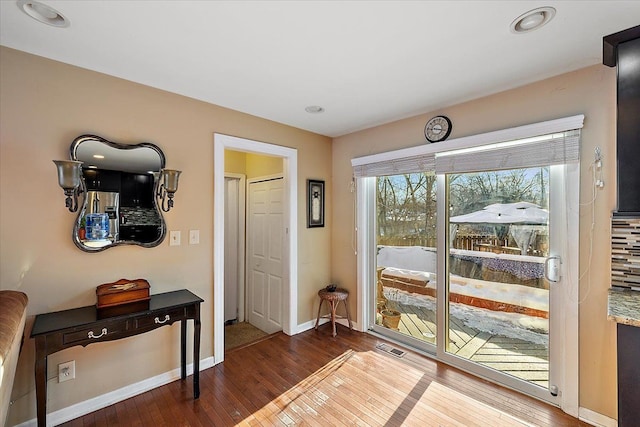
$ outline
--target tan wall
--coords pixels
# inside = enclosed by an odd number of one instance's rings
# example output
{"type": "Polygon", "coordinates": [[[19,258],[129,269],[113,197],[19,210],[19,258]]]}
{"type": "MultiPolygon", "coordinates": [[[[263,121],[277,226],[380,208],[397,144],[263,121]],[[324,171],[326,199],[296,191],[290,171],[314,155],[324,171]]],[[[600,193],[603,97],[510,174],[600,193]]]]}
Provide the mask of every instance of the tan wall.
{"type": "Polygon", "coordinates": [[[283,159],[278,157],[242,152],[231,150],[225,150],[225,172],[231,173],[244,174],[247,179],[258,177],[275,175],[283,173],[283,159]]]}
{"type": "Polygon", "coordinates": [[[247,153],[246,157],[247,177],[248,179],[279,174],[283,172],[283,162],[282,158],[277,157],[253,154],[254,153],[247,153]]]}
{"type": "MultiPolygon", "coordinates": [[[[595,207],[595,226],[591,264],[589,268],[589,230],[591,226],[591,206],[582,206],[580,212],[580,273],[584,275],[580,283],[579,331],[580,335],[580,406],[616,419],[617,408],[616,391],[615,324],[607,320],[607,290],[609,286],[610,259],[609,220],[611,212],[615,207],[615,69],[598,65],[522,87],[441,110],[362,131],[334,139],[333,150],[333,210],[334,226],[332,230],[332,278],[356,293],[356,257],[352,248],[353,196],[349,191],[351,175],[350,158],[424,144],[423,128],[429,118],[437,114],[446,114],[454,123],[450,139],[583,113],[585,120],[581,143],[581,204],[591,200],[591,174],[589,167],[593,160],[595,147],[599,146],[603,149],[606,187],[599,192],[595,207]]],[[[356,311],[355,298],[351,298],[352,313],[356,311]]]]}
{"type": "MultiPolygon", "coordinates": [[[[2,47],[0,51],[0,282],[1,289],[16,289],[28,293],[30,324],[34,314],[95,304],[95,286],[123,278],[145,278],[150,281],[153,294],[186,287],[206,300],[202,310],[202,359],[213,356],[213,273],[213,136],[215,132],[296,148],[299,161],[298,198],[304,201],[307,173],[331,181],[331,142],[329,138],[191,99],[2,47]],[[123,143],[152,142],[164,149],[168,167],[183,170],[174,208],[165,217],[169,230],[181,230],[183,245],[170,248],[167,240],[159,247],[146,249],[135,246],[116,247],[101,253],[88,254],[76,249],[70,237],[74,216],[65,209],[63,192],[57,185],[55,168],[51,160],[67,158],[71,140],[84,133],[92,133],[123,143]],[[189,229],[200,229],[200,245],[184,244],[189,229]]],[[[76,380],[58,384],[56,380],[49,381],[48,408],[51,412],[177,368],[179,363],[179,328],[178,324],[132,338],[65,350],[49,357],[49,377],[54,377],[58,363],[76,360],[76,380]]],[[[299,247],[313,249],[312,255],[302,249],[298,264],[299,280],[298,324],[314,319],[313,307],[315,291],[330,280],[330,223],[323,229],[306,229],[305,206],[299,206],[299,247]]],[[[7,424],[12,425],[35,417],[35,396],[33,374],[33,340],[27,340],[20,360],[13,395],[16,402],[11,408],[7,424]]]]}
{"type": "Polygon", "coordinates": [[[225,172],[232,173],[242,174],[246,174],[246,153],[232,150],[225,150],[225,172]]]}

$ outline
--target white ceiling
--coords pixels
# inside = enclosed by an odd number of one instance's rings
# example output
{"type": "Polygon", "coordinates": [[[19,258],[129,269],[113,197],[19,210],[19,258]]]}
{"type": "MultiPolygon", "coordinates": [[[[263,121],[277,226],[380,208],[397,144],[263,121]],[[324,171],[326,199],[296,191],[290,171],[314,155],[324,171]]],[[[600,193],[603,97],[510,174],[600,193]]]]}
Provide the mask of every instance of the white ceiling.
{"type": "Polygon", "coordinates": [[[119,1],[63,1],[41,0],[67,17],[72,25],[63,29],[41,24],[23,13],[12,0],[0,0],[0,44],[39,55],[333,137],[407,117],[431,111],[602,62],[602,37],[640,24],[640,1],[244,1],[159,1],[141,0],[119,1]],[[548,25],[528,34],[512,34],[508,26],[517,17],[532,8],[552,5],[558,12],[548,25]],[[304,107],[318,104],[327,110],[321,114],[306,114],[304,107]]]}

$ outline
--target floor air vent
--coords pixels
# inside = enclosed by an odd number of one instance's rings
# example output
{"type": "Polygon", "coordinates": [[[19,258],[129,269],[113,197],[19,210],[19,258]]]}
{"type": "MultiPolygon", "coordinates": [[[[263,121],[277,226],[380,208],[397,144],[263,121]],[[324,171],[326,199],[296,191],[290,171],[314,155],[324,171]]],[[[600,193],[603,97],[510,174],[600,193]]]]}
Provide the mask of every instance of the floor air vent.
{"type": "Polygon", "coordinates": [[[386,344],[379,344],[375,346],[377,347],[376,348],[386,352],[395,356],[399,358],[403,357],[406,353],[406,352],[386,344]]]}

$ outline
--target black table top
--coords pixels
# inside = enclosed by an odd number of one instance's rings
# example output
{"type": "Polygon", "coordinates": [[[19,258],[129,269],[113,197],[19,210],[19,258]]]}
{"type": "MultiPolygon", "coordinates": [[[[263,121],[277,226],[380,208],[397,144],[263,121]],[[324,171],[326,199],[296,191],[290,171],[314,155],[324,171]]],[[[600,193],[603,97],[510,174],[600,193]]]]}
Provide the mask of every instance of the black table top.
{"type": "Polygon", "coordinates": [[[112,317],[105,319],[99,319],[96,306],[94,305],[60,311],[47,313],[36,315],[35,321],[32,329],[31,336],[32,337],[64,329],[77,327],[96,322],[99,320],[103,322],[116,321],[151,312],[171,307],[187,306],[196,303],[200,303],[205,301],[188,290],[183,289],[164,293],[152,295],[149,302],[149,310],[112,317]]]}

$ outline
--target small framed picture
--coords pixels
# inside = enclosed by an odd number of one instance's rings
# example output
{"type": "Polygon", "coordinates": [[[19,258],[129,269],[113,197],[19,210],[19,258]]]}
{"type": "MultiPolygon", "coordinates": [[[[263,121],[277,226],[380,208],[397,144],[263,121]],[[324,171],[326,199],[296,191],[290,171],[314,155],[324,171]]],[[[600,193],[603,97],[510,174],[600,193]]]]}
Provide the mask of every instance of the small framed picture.
{"type": "Polygon", "coordinates": [[[307,228],[318,227],[324,227],[324,186],[325,182],[320,180],[314,180],[308,179],[307,184],[308,210],[307,211],[307,228]]]}

